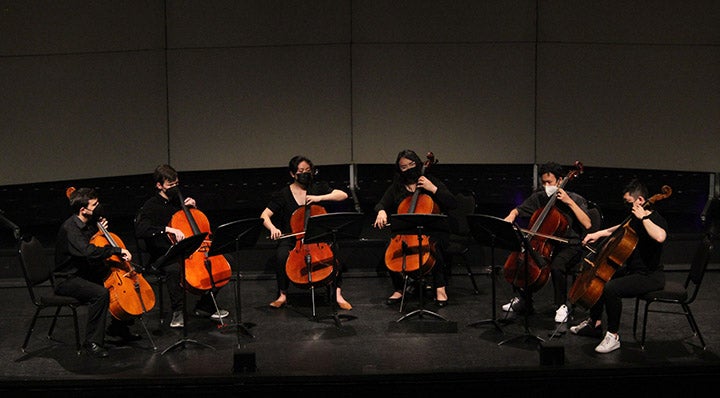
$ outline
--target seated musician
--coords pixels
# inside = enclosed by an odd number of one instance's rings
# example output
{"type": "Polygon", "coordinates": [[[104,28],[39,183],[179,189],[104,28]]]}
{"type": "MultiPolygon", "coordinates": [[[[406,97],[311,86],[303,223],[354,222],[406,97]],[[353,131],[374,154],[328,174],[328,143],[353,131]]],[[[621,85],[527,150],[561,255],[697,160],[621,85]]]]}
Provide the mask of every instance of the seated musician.
{"type": "MultiPolygon", "coordinates": [[[[320,205],[324,202],[340,202],[348,199],[348,194],[342,190],[334,189],[326,182],[314,179],[315,169],[312,161],[306,157],[298,155],[290,159],[288,166],[289,174],[292,182],[273,193],[267,206],[260,215],[264,226],[270,233],[270,238],[278,241],[275,260],[277,288],[277,298],[270,303],[270,307],[278,309],[286,305],[287,301],[287,292],[291,283],[286,271],[286,266],[290,251],[296,246],[297,237],[283,238],[284,234],[292,234],[291,218],[302,206],[315,204],[320,205]]],[[[335,287],[335,299],[340,309],[345,310],[352,310],[352,305],[342,296],[342,269],[338,269],[331,284],[335,287]]]]}
{"type": "MultiPolygon", "coordinates": [[[[150,255],[150,264],[152,264],[167,252],[173,243],[181,241],[187,237],[182,230],[169,226],[174,214],[182,210],[178,188],[179,180],[177,171],[170,165],[165,164],[157,166],[153,174],[156,193],[144,202],[135,219],[135,232],[137,237],[144,240],[150,255]]],[[[166,284],[173,314],[169,327],[174,328],[184,328],[183,307],[186,293],[183,286],[180,263],[175,262],[168,264],[160,264],[160,270],[166,277],[166,284]]],[[[216,321],[229,316],[229,311],[218,308],[211,289],[201,293],[194,310],[195,316],[208,317],[216,321]]],[[[188,207],[196,207],[196,201],[190,197],[185,197],[184,204],[188,207]]]]}
{"type": "MultiPolygon", "coordinates": [[[[569,317],[567,276],[577,265],[581,258],[582,250],[580,239],[591,226],[591,220],[588,214],[587,201],[579,194],[567,191],[560,187],[565,175],[561,166],[553,161],[540,165],[538,173],[543,190],[535,192],[527,198],[518,206],[510,211],[505,220],[512,223],[519,217],[531,218],[535,214],[540,214],[555,194],[554,208],[558,210],[568,224],[566,231],[557,237],[567,239],[568,243],[548,241],[554,247],[549,259],[550,275],[554,291],[554,304],[556,309],[554,319],[558,323],[566,323],[569,317]]],[[[533,289],[532,282],[528,281],[528,288],[524,289],[525,282],[520,283],[518,289],[519,295],[511,299],[509,303],[502,306],[502,310],[508,312],[515,311],[533,313],[532,295],[525,290],[533,289]]],[[[523,273],[524,269],[522,264],[518,264],[517,273],[523,273]]],[[[529,236],[528,240],[532,241],[533,236],[529,236]]]]}
{"type": "MultiPolygon", "coordinates": [[[[648,292],[664,288],[665,277],[661,260],[662,252],[667,236],[668,222],[656,211],[647,209],[648,188],[638,180],[633,180],[624,188],[623,199],[630,209],[631,214],[628,225],[635,233],[638,239],[636,247],[625,262],[625,266],[619,268],[605,284],[600,298],[590,309],[590,317],[569,330],[574,334],[599,338],[603,336],[601,322],[604,307],[607,317],[607,326],[605,335],[595,351],[599,353],[608,353],[620,348],[619,328],[622,311],[622,299],[637,297],[648,292]]],[[[583,244],[593,243],[602,238],[610,236],[622,226],[619,224],[612,227],[589,234],[583,239],[583,244]]]]}
{"type": "Polygon", "coordinates": [[[132,255],[127,249],[108,245],[101,248],[90,243],[91,239],[98,231],[98,222],[107,227],[107,220],[100,216],[101,208],[96,191],[91,188],[70,189],[68,196],[73,214],[65,220],[58,232],[55,250],[55,266],[54,273],[56,294],[73,297],[88,304],[87,322],[84,349],[91,355],[98,357],[106,357],[110,355],[104,345],[105,335],[114,336],[126,341],[140,340],[141,336],[130,331],[129,326],[133,321],[121,321],[113,317],[107,331],[104,329],[109,312],[110,296],[108,289],[103,285],[110,272],[110,268],[105,261],[114,255],[120,256],[124,261],[131,261],[132,255]]]}
{"type": "MultiPolygon", "coordinates": [[[[457,204],[455,197],[441,180],[428,173],[422,173],[424,163],[414,151],[408,149],[398,152],[395,163],[395,175],[392,183],[386,190],[374,209],[378,213],[373,227],[382,228],[388,226],[389,214],[398,214],[398,209],[403,201],[410,200],[416,191],[429,196],[433,203],[439,207],[440,213],[455,208],[457,204]]],[[[447,305],[448,299],[446,288],[448,281],[443,252],[447,246],[447,241],[433,236],[432,241],[435,247],[435,252],[433,258],[435,263],[430,271],[432,275],[432,284],[435,290],[435,303],[440,307],[447,305]]],[[[389,272],[393,288],[393,292],[386,301],[388,305],[399,303],[403,297],[404,275],[391,269],[389,272]]],[[[421,290],[418,294],[425,294],[421,290]]]]}

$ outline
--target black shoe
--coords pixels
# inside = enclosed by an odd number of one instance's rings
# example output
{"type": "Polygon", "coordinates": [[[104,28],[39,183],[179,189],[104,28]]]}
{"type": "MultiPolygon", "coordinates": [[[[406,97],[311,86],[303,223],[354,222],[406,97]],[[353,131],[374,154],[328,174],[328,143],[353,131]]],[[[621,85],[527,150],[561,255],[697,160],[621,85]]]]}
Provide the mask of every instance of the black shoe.
{"type": "Polygon", "coordinates": [[[402,298],[402,295],[401,297],[393,298],[389,298],[386,300],[386,304],[389,305],[393,305],[401,302],[402,298]]]}
{"type": "Polygon", "coordinates": [[[109,354],[107,350],[103,347],[94,342],[90,342],[85,344],[84,348],[87,353],[98,358],[104,358],[109,356],[109,354]]]}
{"type": "Polygon", "coordinates": [[[131,332],[128,327],[110,327],[106,332],[107,336],[119,338],[124,341],[127,342],[137,341],[142,339],[141,335],[137,334],[131,332]]]}
{"type": "Polygon", "coordinates": [[[440,300],[436,299],[435,302],[438,307],[444,307],[448,305],[448,300],[440,300]]]}

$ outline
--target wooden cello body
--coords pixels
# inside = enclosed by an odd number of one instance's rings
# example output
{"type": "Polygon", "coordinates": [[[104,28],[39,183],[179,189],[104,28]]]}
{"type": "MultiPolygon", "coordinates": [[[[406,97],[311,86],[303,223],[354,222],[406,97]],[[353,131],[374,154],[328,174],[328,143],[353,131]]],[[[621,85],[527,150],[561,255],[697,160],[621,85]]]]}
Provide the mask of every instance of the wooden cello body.
{"type": "MultiPolygon", "coordinates": [[[[104,280],[104,286],[109,290],[110,298],[109,311],[114,318],[121,320],[127,320],[145,313],[152,309],[155,304],[155,295],[153,289],[144,277],[134,269],[130,262],[122,260],[119,256],[114,255],[105,262],[111,267],[110,275],[104,280]]],[[[98,222],[99,231],[91,238],[90,243],[99,247],[110,245],[114,247],[127,248],[118,236],[108,231],[98,222]]]]}
{"type": "MultiPolygon", "coordinates": [[[[205,239],[198,249],[185,260],[185,286],[188,291],[198,294],[207,291],[224,286],[228,283],[232,275],[232,269],[226,258],[222,255],[208,256],[211,245],[211,239],[205,239]]],[[[179,229],[187,236],[197,235],[203,233],[211,233],[210,224],[205,214],[197,209],[185,207],[183,195],[178,192],[182,209],[174,214],[170,221],[169,226],[179,229]]]]}
{"type": "Polygon", "coordinates": [[[308,219],[312,216],[328,213],[323,207],[318,205],[306,205],[298,208],[291,216],[291,227],[296,240],[295,246],[289,253],[286,263],[286,273],[290,281],[300,287],[307,288],[327,284],[333,281],[336,275],[336,271],[334,255],[330,246],[325,242],[309,243],[304,243],[304,232],[307,226],[308,219]]]}
{"type": "MultiPolygon", "coordinates": [[[[400,273],[405,272],[411,273],[419,271],[421,275],[428,273],[436,263],[436,248],[427,235],[396,235],[390,240],[385,253],[385,264],[389,270],[400,273]]],[[[416,188],[412,196],[407,197],[398,205],[397,214],[404,214],[416,213],[421,214],[439,214],[440,210],[429,195],[420,193],[421,189],[416,188]]],[[[437,163],[432,152],[428,152],[426,161],[422,167],[421,175],[424,175],[425,171],[430,164],[437,163]]]]}
{"type": "MultiPolygon", "coordinates": [[[[536,291],[545,286],[549,280],[550,270],[549,265],[555,246],[549,237],[564,235],[569,226],[568,219],[554,206],[557,198],[556,194],[552,196],[547,204],[541,209],[535,211],[529,221],[531,229],[526,232],[530,235],[528,250],[510,253],[504,265],[503,272],[506,281],[516,287],[532,291],[536,291]]],[[[575,169],[564,178],[559,187],[563,189],[570,180],[582,173],[582,165],[579,161],[575,163],[575,169]]]]}
{"type": "MultiPolygon", "coordinates": [[[[585,257],[580,273],[569,290],[568,299],[573,304],[578,304],[587,309],[591,308],[601,296],[606,283],[612,278],[616,271],[622,267],[635,249],[638,242],[637,232],[629,224],[633,217],[632,213],[604,242],[594,258],[585,257]]],[[[645,203],[644,207],[668,197],[672,194],[672,189],[668,186],[662,186],[662,194],[656,194],[645,203]]]]}

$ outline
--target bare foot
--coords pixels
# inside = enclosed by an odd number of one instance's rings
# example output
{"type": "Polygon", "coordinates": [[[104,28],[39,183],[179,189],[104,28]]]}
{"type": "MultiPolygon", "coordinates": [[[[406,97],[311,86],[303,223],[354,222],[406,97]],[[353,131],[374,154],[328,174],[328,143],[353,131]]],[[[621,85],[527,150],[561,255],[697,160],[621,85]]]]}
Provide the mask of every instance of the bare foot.
{"type": "Polygon", "coordinates": [[[336,292],[336,300],[340,309],[347,310],[348,310],[352,309],[352,305],[342,296],[341,289],[337,287],[336,292]]]}
{"type": "Polygon", "coordinates": [[[447,301],[447,296],[445,287],[441,287],[436,289],[436,299],[439,301],[447,301]]]}
{"type": "Polygon", "coordinates": [[[269,304],[271,307],[276,308],[280,308],[285,305],[287,300],[287,296],[283,293],[280,293],[280,294],[277,299],[269,304]]]}

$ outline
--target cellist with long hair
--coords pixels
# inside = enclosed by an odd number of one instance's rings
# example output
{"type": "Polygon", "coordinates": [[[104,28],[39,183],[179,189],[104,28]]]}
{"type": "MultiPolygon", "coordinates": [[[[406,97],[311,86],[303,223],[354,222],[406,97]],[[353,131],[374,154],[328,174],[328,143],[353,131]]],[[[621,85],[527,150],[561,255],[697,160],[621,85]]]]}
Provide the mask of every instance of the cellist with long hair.
{"type": "Polygon", "coordinates": [[[88,305],[88,310],[85,341],[83,345],[86,352],[95,357],[106,357],[110,355],[104,345],[105,335],[113,336],[125,341],[135,341],[141,339],[141,336],[130,331],[132,320],[124,321],[112,317],[106,333],[105,327],[109,313],[110,293],[104,285],[104,281],[110,273],[110,268],[105,261],[116,255],[129,262],[133,257],[127,249],[108,245],[99,248],[90,242],[99,229],[97,223],[107,228],[108,222],[101,214],[101,207],[97,192],[91,188],[69,188],[67,194],[72,214],[63,223],[58,232],[55,249],[55,268],[53,274],[55,281],[55,294],[74,297],[88,305]]]}
{"type": "MultiPolygon", "coordinates": [[[[313,163],[307,156],[297,155],[288,160],[288,172],[291,182],[271,194],[270,200],[266,207],[261,213],[264,227],[270,232],[270,239],[278,241],[275,259],[277,290],[277,298],[268,304],[272,308],[279,309],[287,305],[287,293],[292,279],[288,276],[288,260],[297,256],[290,257],[292,249],[302,246],[304,227],[303,219],[311,215],[312,207],[317,206],[324,209],[322,204],[345,201],[349,196],[345,191],[331,187],[329,183],[315,178],[316,169],[313,163]],[[294,221],[298,221],[297,232],[292,226],[294,221]]],[[[343,310],[351,310],[352,306],[344,297],[342,293],[342,266],[324,278],[334,290],[334,296],[339,308],[343,310]]],[[[302,268],[302,260],[298,265],[302,268]]],[[[317,272],[309,272],[310,275],[317,272]]]]}
{"type": "MultiPolygon", "coordinates": [[[[399,152],[394,163],[395,174],[392,184],[388,187],[374,209],[377,213],[373,226],[380,229],[388,226],[390,215],[399,213],[399,209],[412,200],[412,196],[420,197],[433,207],[433,212],[443,213],[457,207],[456,198],[448,188],[440,179],[425,171],[428,161],[435,161],[431,152],[428,160],[424,162],[413,150],[406,149],[399,152]]],[[[428,237],[428,247],[433,247],[432,264],[429,272],[432,276],[432,285],[435,290],[435,302],[437,306],[444,307],[448,302],[448,295],[446,289],[448,282],[447,270],[445,266],[443,253],[448,241],[434,237],[428,237]]],[[[400,303],[404,294],[403,289],[405,280],[402,271],[388,267],[393,288],[393,292],[385,302],[389,305],[400,303]]],[[[415,261],[412,257],[405,256],[407,261],[415,261]]],[[[410,212],[409,207],[405,212],[410,212]]]]}

